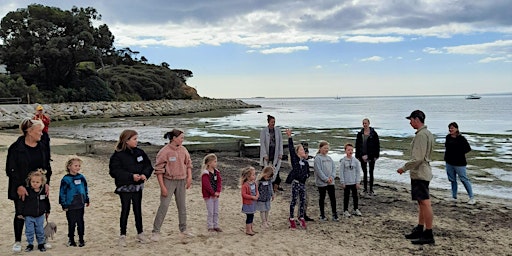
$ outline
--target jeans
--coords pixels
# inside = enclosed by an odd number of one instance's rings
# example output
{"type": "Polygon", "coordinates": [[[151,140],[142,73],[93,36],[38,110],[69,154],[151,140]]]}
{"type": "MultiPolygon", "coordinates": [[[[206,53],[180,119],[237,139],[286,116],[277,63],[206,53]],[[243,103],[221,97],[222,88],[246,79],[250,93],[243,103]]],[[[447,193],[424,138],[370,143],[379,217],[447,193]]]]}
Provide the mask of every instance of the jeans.
{"type": "Polygon", "coordinates": [[[25,234],[27,239],[27,243],[29,244],[33,244],[34,236],[35,233],[38,245],[44,244],[45,240],[44,231],[44,226],[45,216],[44,214],[38,217],[25,216],[25,234]]]}
{"type": "Polygon", "coordinates": [[[74,239],[75,227],[76,227],[80,242],[81,241],[83,241],[85,229],[84,218],[84,208],[79,208],[81,209],[73,209],[66,211],[66,216],[68,224],[68,239],[74,241],[74,239]]]}
{"type": "Polygon", "coordinates": [[[448,178],[451,183],[452,196],[453,198],[457,198],[457,180],[456,178],[458,174],[459,178],[463,184],[470,198],[473,198],[473,195],[472,186],[466,173],[466,166],[456,166],[446,163],[446,170],[448,178]]]}
{"type": "Polygon", "coordinates": [[[352,192],[353,204],[353,208],[354,210],[358,209],[358,200],[357,189],[355,184],[351,185],[345,185],[344,192],[343,210],[346,211],[348,211],[349,201],[350,195],[352,192]]]}

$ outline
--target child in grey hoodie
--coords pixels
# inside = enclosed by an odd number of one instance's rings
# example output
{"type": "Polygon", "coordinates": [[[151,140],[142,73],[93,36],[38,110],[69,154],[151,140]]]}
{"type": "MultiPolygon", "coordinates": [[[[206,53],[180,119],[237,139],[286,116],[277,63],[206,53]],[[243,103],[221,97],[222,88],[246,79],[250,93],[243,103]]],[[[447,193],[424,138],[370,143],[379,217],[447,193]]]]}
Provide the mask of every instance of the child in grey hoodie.
{"type": "Polygon", "coordinates": [[[353,201],[353,214],[358,216],[362,215],[358,208],[358,195],[357,191],[360,187],[361,167],[360,161],[353,156],[353,152],[354,148],[352,144],[348,143],[344,146],[346,156],[340,160],[340,179],[341,185],[344,190],[343,215],[346,217],[350,217],[351,215],[348,210],[348,208],[350,193],[352,193],[353,201]]]}

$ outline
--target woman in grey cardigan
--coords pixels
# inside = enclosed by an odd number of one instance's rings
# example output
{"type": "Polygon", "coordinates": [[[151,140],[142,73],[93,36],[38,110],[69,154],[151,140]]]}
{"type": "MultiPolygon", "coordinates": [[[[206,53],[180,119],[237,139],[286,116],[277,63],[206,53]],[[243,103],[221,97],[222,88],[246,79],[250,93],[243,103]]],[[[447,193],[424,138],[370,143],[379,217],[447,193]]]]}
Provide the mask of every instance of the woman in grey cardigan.
{"type": "Polygon", "coordinates": [[[283,153],[283,141],[281,132],[279,128],[275,126],[275,116],[267,115],[268,126],[262,129],[260,133],[260,164],[263,168],[266,166],[270,165],[274,167],[274,175],[272,179],[273,186],[274,192],[278,190],[283,191],[283,189],[279,187],[281,180],[279,176],[279,172],[283,153]]]}

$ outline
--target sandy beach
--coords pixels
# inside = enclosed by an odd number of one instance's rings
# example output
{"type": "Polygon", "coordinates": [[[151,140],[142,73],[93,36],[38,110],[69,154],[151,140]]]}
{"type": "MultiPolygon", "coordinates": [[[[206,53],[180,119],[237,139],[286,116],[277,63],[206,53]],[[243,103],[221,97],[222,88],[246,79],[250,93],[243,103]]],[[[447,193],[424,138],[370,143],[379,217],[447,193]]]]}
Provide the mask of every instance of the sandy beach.
{"type": "MultiPolygon", "coordinates": [[[[118,247],[120,203],[118,196],[114,192],[114,181],[108,174],[108,160],[111,155],[104,153],[78,156],[83,160],[82,172],[88,180],[91,204],[85,211],[86,247],[66,247],[67,237],[67,226],[65,214],[58,203],[58,193],[60,180],[65,173],[64,162],[74,154],[53,154],[53,172],[50,198],[53,207],[49,219],[59,225],[56,237],[50,241],[53,247],[44,253],[31,252],[35,255],[216,255],[429,255],[512,255],[512,201],[486,197],[477,197],[477,205],[466,205],[462,195],[458,203],[444,201],[447,191],[432,191],[434,216],[434,230],[436,245],[415,246],[403,237],[417,222],[417,211],[415,202],[411,201],[408,187],[398,184],[388,184],[376,180],[376,197],[359,199],[363,217],[341,218],[339,222],[318,222],[318,193],[314,185],[314,178],[309,178],[307,190],[309,197],[308,215],[314,218],[316,222],[309,222],[307,230],[289,230],[287,221],[289,208],[290,189],[285,185],[286,191],[279,193],[273,202],[270,217],[272,227],[268,230],[261,229],[259,213],[255,217],[254,228],[258,233],[254,236],[245,236],[245,215],[241,213],[241,200],[238,178],[241,167],[249,165],[257,166],[257,159],[239,158],[218,154],[219,167],[224,181],[224,189],[220,197],[220,227],[225,231],[211,236],[206,230],[206,207],[201,195],[199,174],[200,163],[205,153],[192,153],[194,179],[192,188],[187,192],[188,227],[196,236],[185,241],[179,239],[176,205],[172,202],[162,229],[162,236],[159,242],[144,244],[135,242],[136,232],[132,213],[128,222],[128,247],[118,247]]],[[[4,223],[0,237],[0,255],[12,255],[13,233],[12,229],[13,205],[7,198],[7,180],[3,179],[5,185],[0,187],[1,200],[0,215],[4,223]]],[[[152,225],[159,202],[159,188],[156,180],[153,176],[145,186],[143,201],[143,221],[146,234],[151,234],[152,225]]],[[[18,136],[7,133],[0,133],[0,166],[5,167],[7,148],[18,136]]],[[[52,146],[83,143],[75,140],[52,138],[52,146]]],[[[337,211],[342,211],[342,190],[337,186],[337,211]]],[[[284,164],[282,170],[282,178],[286,176],[290,165],[284,164]]],[[[113,148],[113,142],[105,142],[98,146],[113,148]]],[[[330,201],[326,200],[326,215],[330,215],[330,201]]],[[[154,165],[154,154],[150,156],[154,165]]],[[[24,248],[27,241],[22,241],[24,248]]]]}

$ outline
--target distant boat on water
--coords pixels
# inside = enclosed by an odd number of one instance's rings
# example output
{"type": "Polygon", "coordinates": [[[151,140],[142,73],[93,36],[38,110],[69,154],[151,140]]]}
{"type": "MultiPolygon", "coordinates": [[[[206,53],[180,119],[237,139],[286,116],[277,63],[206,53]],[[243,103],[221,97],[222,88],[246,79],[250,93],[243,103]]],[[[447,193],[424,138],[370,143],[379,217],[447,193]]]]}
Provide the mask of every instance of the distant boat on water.
{"type": "Polygon", "coordinates": [[[468,99],[479,99],[482,97],[476,94],[472,94],[470,95],[469,95],[465,98],[468,99]]]}
{"type": "Polygon", "coordinates": [[[339,96],[337,96],[333,99],[340,100],[342,98],[339,96]]]}

